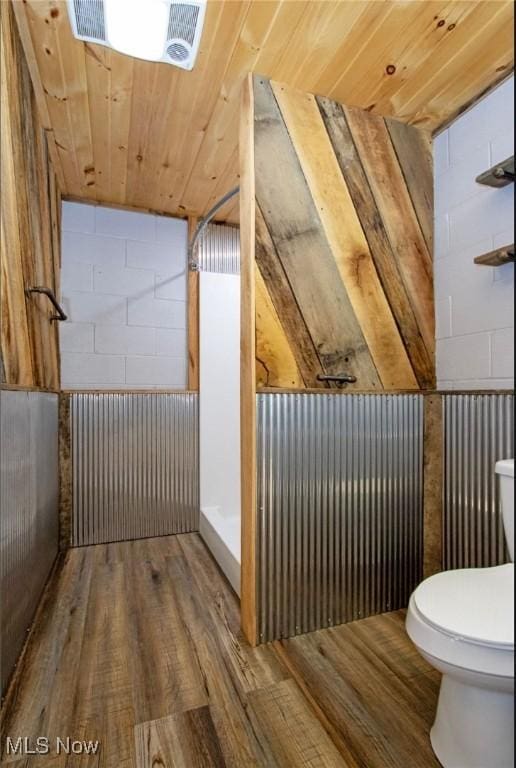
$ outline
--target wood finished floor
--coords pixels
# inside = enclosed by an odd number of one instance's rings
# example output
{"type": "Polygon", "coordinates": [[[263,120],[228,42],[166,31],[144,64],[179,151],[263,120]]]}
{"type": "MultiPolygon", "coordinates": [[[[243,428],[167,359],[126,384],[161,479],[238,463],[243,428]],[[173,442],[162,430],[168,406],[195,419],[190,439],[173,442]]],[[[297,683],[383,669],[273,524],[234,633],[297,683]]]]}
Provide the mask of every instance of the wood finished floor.
{"type": "Polygon", "coordinates": [[[396,612],[252,649],[245,643],[239,630],[239,603],[197,534],[191,534],[71,550],[47,595],[20,673],[15,696],[4,716],[3,737],[40,736],[101,740],[100,752],[95,756],[35,756],[22,759],[4,754],[2,764],[15,768],[118,767],[152,768],[273,767],[312,768],[422,768],[438,766],[428,740],[440,678],[421,658],[405,636],[403,612],[396,612]]]}

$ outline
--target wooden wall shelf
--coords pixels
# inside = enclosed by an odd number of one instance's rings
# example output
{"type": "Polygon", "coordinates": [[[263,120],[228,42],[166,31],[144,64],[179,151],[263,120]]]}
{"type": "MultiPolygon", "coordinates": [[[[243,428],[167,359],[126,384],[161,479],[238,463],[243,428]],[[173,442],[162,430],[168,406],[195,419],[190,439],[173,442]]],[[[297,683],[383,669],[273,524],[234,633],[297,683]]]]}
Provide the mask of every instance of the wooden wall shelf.
{"type": "Polygon", "coordinates": [[[514,156],[512,156],[501,163],[497,164],[487,171],[479,175],[475,180],[480,184],[498,188],[506,186],[509,184],[514,182],[515,178],[514,156]]]}
{"type": "Polygon", "coordinates": [[[513,244],[492,251],[477,257],[473,260],[477,264],[495,267],[504,265],[515,261],[515,257],[514,244],[513,244]]]}

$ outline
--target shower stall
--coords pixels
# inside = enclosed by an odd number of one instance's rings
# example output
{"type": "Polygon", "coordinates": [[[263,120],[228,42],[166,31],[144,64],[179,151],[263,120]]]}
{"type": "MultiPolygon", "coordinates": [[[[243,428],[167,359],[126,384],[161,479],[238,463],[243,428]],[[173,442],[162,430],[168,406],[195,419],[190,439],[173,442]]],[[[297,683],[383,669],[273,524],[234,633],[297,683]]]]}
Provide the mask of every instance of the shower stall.
{"type": "Polygon", "coordinates": [[[205,228],[197,243],[196,252],[196,265],[199,271],[199,456],[200,480],[200,533],[234,589],[240,595],[241,534],[240,465],[240,311],[239,230],[234,227],[212,224],[205,228]]]}

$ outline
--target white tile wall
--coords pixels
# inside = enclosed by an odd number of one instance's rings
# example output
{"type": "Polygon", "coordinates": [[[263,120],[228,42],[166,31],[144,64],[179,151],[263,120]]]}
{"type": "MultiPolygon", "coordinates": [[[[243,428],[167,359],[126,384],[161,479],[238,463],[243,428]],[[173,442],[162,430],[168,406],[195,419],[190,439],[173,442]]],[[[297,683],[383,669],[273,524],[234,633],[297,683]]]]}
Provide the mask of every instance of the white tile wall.
{"type": "Polygon", "coordinates": [[[514,121],[514,79],[510,78],[457,120],[434,140],[435,226],[434,260],[438,387],[445,389],[469,389],[512,388],[514,364],[514,265],[495,268],[474,265],[475,256],[514,242],[514,185],[499,189],[488,188],[475,183],[476,176],[514,153],[513,125],[514,121]]]}
{"type": "Polygon", "coordinates": [[[70,320],[60,325],[60,340],[63,388],[109,388],[124,389],[147,388],[185,388],[187,365],[186,323],[187,281],[187,223],[182,220],[79,203],[63,202],[61,300],[70,320]]]}

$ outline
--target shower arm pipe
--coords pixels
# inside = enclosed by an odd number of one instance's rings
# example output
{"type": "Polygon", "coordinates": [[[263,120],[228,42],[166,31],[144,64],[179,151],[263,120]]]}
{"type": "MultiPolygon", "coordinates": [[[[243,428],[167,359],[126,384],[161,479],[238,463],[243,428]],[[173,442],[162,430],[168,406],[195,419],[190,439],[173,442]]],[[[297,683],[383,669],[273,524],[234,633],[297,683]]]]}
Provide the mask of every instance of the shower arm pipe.
{"type": "Polygon", "coordinates": [[[197,240],[205,228],[221,208],[233,197],[239,193],[241,187],[237,186],[226,193],[208,212],[205,217],[202,218],[195,230],[188,248],[188,261],[190,270],[198,272],[199,266],[193,259],[194,250],[197,240]]]}

